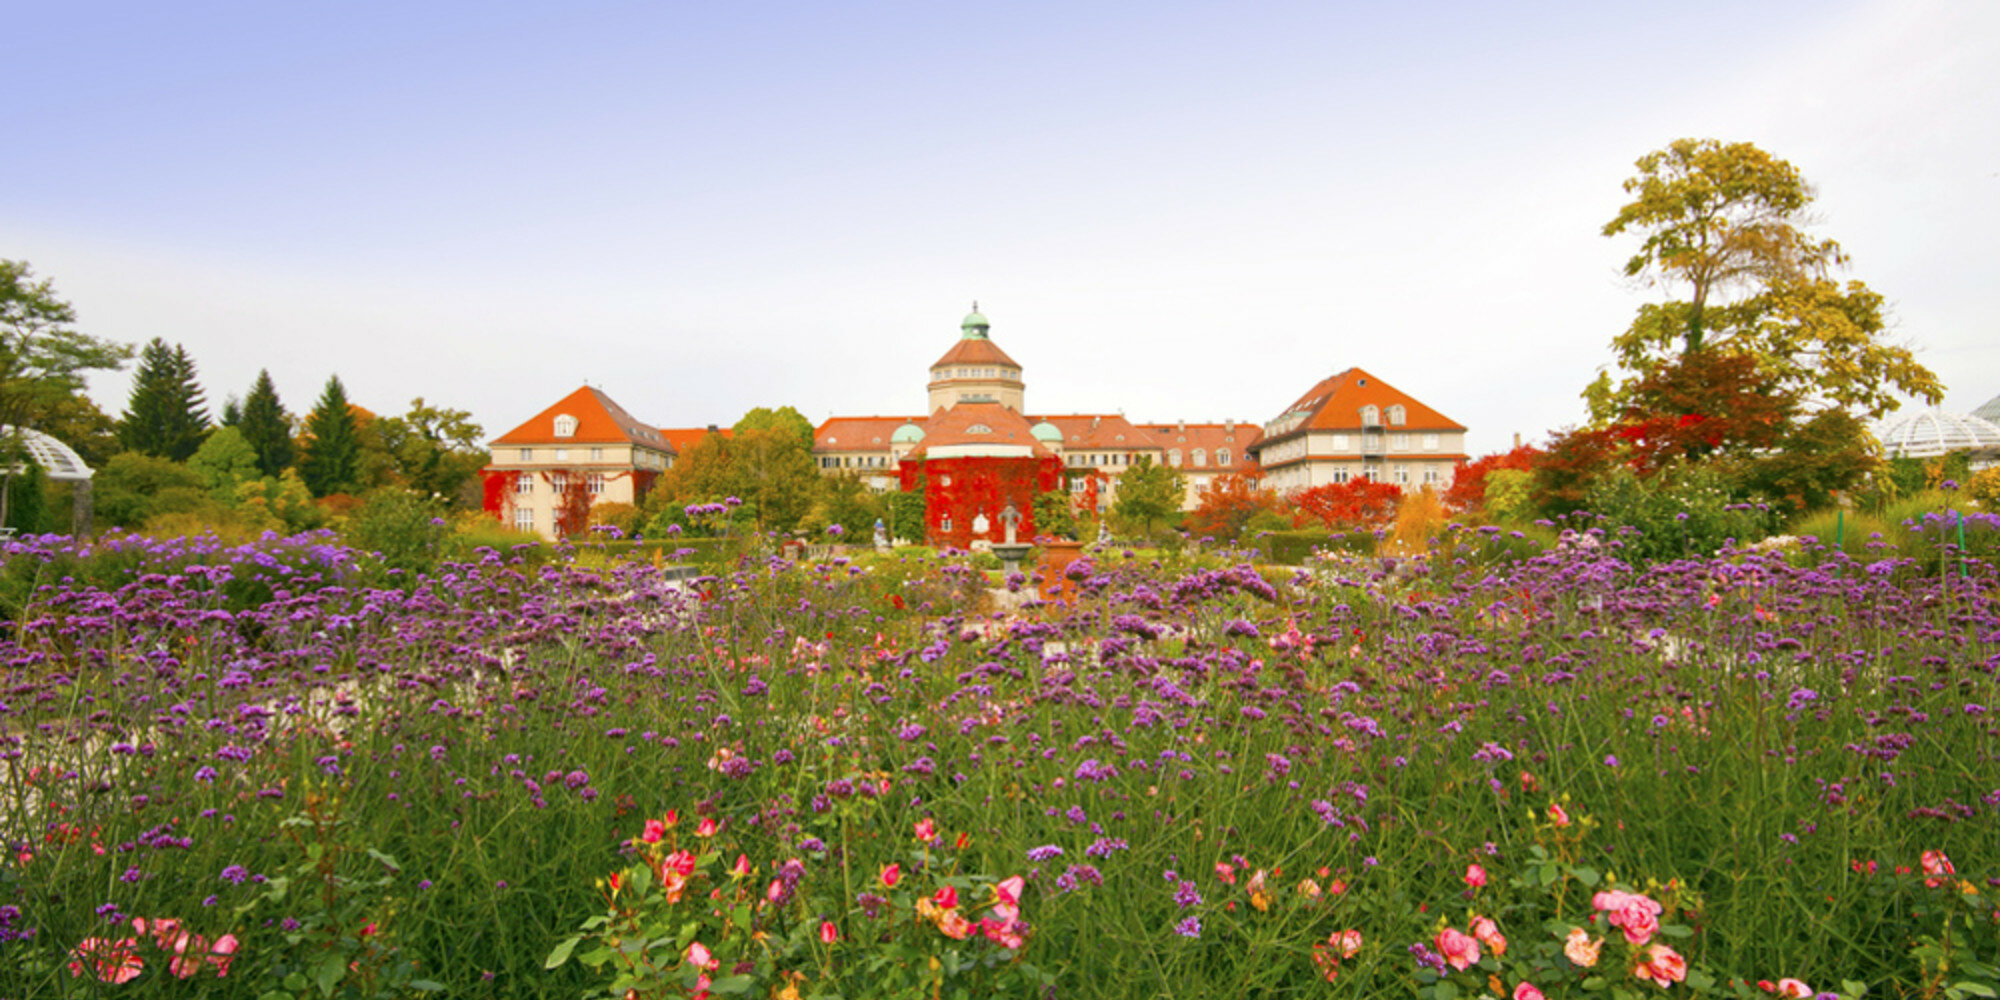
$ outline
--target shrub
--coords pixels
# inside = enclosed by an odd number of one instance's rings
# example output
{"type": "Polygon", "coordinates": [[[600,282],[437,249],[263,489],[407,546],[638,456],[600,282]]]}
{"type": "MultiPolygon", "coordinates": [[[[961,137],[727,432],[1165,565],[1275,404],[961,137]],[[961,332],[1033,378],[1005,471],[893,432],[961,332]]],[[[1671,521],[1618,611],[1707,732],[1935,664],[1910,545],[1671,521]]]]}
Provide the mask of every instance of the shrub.
{"type": "Polygon", "coordinates": [[[446,553],[446,541],[451,534],[443,504],[433,498],[399,487],[385,487],[369,493],[349,516],[343,534],[356,547],[375,553],[388,568],[425,573],[434,568],[446,553]]]}
{"type": "Polygon", "coordinates": [[[1621,545],[1621,559],[1636,564],[1661,560],[1707,556],[1731,540],[1743,545],[1768,535],[1773,519],[1766,505],[1735,501],[1720,474],[1703,464],[1674,467],[1650,479],[1640,479],[1632,470],[1621,467],[1601,475],[1586,491],[1586,509],[1602,518],[1621,545]]]}

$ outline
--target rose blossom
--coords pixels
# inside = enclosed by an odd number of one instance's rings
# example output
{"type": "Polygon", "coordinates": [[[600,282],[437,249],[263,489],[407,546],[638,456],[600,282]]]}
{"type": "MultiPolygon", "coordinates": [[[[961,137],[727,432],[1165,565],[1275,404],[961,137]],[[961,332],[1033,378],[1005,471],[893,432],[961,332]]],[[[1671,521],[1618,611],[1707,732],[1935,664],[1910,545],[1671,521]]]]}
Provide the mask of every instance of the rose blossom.
{"type": "Polygon", "coordinates": [[[1480,960],[1481,955],[1479,942],[1471,936],[1452,928],[1446,928],[1437,935],[1435,943],[1447,962],[1455,969],[1463,970],[1480,960]]]}

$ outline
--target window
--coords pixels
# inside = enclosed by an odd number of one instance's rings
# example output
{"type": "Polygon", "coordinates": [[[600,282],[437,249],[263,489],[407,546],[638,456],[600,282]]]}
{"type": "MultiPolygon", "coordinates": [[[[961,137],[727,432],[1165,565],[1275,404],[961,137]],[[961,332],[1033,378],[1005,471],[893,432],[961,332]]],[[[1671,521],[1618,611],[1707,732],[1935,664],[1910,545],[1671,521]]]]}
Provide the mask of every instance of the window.
{"type": "Polygon", "coordinates": [[[554,472],[549,475],[551,492],[559,496],[566,492],[568,485],[568,478],[566,472],[554,472]]]}
{"type": "Polygon", "coordinates": [[[517,495],[528,496],[534,494],[534,480],[532,476],[524,474],[516,480],[515,491],[517,495]]]}
{"type": "Polygon", "coordinates": [[[530,462],[533,458],[533,452],[531,448],[521,448],[519,451],[519,461],[524,462],[530,462]]]}
{"type": "Polygon", "coordinates": [[[1422,445],[1424,451],[1433,452],[1440,450],[1440,436],[1436,434],[1424,434],[1422,437],[1422,445]]]}
{"type": "Polygon", "coordinates": [[[604,449],[600,447],[594,447],[590,449],[590,459],[593,461],[602,461],[604,458],[604,449]]]}
{"type": "Polygon", "coordinates": [[[1206,450],[1197,448],[1192,450],[1191,455],[1192,465],[1196,467],[1205,467],[1207,463],[1206,458],[1206,450]]]}
{"type": "Polygon", "coordinates": [[[1392,425],[1400,426],[1406,423],[1406,412],[1405,407],[1400,404],[1394,404],[1388,410],[1388,422],[1392,425]]]}
{"type": "Polygon", "coordinates": [[[1167,453],[1167,464],[1174,467],[1178,467],[1181,465],[1182,455],[1180,449],[1170,449],[1167,453]]]}
{"type": "Polygon", "coordinates": [[[558,462],[569,461],[569,450],[565,448],[556,448],[554,451],[554,460],[558,462]]]}
{"type": "Polygon", "coordinates": [[[514,513],[514,526],[517,530],[526,531],[534,531],[534,512],[532,508],[518,507],[514,513]]]}
{"type": "Polygon", "coordinates": [[[989,434],[993,433],[991,426],[981,424],[973,424],[967,428],[966,434],[989,434]]]}
{"type": "Polygon", "coordinates": [[[1219,466],[1227,466],[1231,465],[1232,456],[1230,450],[1226,449],[1217,449],[1215,454],[1216,458],[1216,464],[1219,466]]]}
{"type": "Polygon", "coordinates": [[[948,474],[939,476],[939,482],[941,486],[949,487],[952,482],[952,477],[948,474]]]}
{"type": "Polygon", "coordinates": [[[1391,441],[1390,446],[1392,450],[1401,451],[1405,451],[1409,450],[1410,444],[1410,436],[1405,433],[1391,435],[1391,441]]]}
{"type": "Polygon", "coordinates": [[[1349,470],[1344,467],[1336,467],[1332,473],[1332,479],[1335,484],[1343,484],[1349,481],[1349,470]]]}
{"type": "Polygon", "coordinates": [[[588,476],[586,481],[588,493],[593,496],[601,495],[605,491],[606,481],[605,476],[600,473],[593,473],[588,476]]]}
{"type": "Polygon", "coordinates": [[[1371,404],[1360,408],[1360,419],[1363,427],[1379,426],[1381,421],[1379,408],[1371,404]]]}
{"type": "Polygon", "coordinates": [[[1393,471],[1393,481],[1399,485],[1407,485],[1410,481],[1409,470],[1407,466],[1397,466],[1393,471]]]}
{"type": "Polygon", "coordinates": [[[940,530],[943,532],[949,532],[953,530],[953,524],[951,516],[948,512],[942,515],[940,519],[940,530]]]}
{"type": "Polygon", "coordinates": [[[1351,448],[1351,444],[1349,435],[1343,434],[1334,434],[1332,437],[1331,446],[1334,451],[1339,452],[1344,452],[1351,448]]]}
{"type": "Polygon", "coordinates": [[[559,414],[554,419],[554,436],[565,438],[574,436],[578,428],[578,421],[576,417],[566,414],[559,414]]]}
{"type": "Polygon", "coordinates": [[[1435,484],[1440,482],[1439,470],[1434,466],[1429,466],[1424,469],[1423,474],[1423,482],[1426,484],[1435,484]]]}

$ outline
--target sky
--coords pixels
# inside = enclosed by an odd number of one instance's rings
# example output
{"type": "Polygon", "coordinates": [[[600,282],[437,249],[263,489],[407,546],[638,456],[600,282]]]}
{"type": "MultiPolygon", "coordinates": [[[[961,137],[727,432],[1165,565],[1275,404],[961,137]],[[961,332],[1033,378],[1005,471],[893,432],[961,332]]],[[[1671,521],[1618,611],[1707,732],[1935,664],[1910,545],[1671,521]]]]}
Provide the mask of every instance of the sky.
{"type": "MultiPolygon", "coordinates": [[[[469,411],[495,437],[587,382],[660,426],[730,424],[751,407],[792,405],[808,416],[921,413],[928,365],[949,348],[975,299],[1000,346],[1023,365],[1029,412],[1121,412],[1136,420],[1269,420],[1325,375],[1358,365],[1467,426],[1473,455],[1581,421],[1580,396],[1640,304],[1667,295],[1622,275],[1637,239],[1601,237],[1638,157],[1679,137],[1748,141],[1795,164],[1818,190],[1816,234],[1841,241],[1856,277],[1889,299],[1894,337],[1940,376],[1961,413],[2000,393],[2000,2],[1396,3],[615,3],[108,3],[74,0],[12,9],[0,62],[9,150],[0,156],[0,257],[26,261],[77,309],[79,330],[136,345],[158,336],[191,352],[214,408],[269,369],[287,406],[303,412],[335,373],[359,405],[398,414],[414,399],[469,411]]],[[[114,416],[127,403],[130,371],[94,376],[90,395],[114,416]]]]}

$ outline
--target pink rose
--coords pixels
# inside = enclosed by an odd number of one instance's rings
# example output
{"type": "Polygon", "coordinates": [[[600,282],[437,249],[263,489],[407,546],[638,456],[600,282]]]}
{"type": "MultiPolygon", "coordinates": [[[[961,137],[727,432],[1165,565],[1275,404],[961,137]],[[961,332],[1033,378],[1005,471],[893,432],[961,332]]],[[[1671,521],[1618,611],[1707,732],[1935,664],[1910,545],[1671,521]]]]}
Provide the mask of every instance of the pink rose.
{"type": "Polygon", "coordinates": [[[1507,943],[1494,921],[1489,918],[1481,916],[1474,916],[1471,921],[1470,928],[1473,937],[1490,951],[1497,958],[1505,955],[1507,943]]]}
{"type": "Polygon", "coordinates": [[[694,941],[688,946],[685,952],[686,961],[697,968],[704,970],[713,970],[719,967],[720,963],[708,948],[698,941],[694,941]]]}
{"type": "Polygon", "coordinates": [[[1927,850],[1921,854],[1922,869],[1927,876],[1924,883],[1928,887],[1935,888],[1944,884],[1948,876],[1956,874],[1954,865],[1942,850],[1927,850]]]}
{"type": "Polygon", "coordinates": [[[1545,1000],[1544,994],[1530,983],[1524,981],[1518,984],[1512,995],[1513,1000],[1545,1000]]]}
{"type": "Polygon", "coordinates": [[[881,871],[880,879],[883,886],[889,888],[894,888],[900,880],[901,876],[899,864],[892,863],[884,867],[881,871]]]}
{"type": "Polygon", "coordinates": [[[959,902],[957,892],[954,887],[947,885],[937,890],[932,897],[933,903],[941,909],[953,909],[957,907],[959,902]]]}
{"type": "Polygon", "coordinates": [[[1342,931],[1336,932],[1329,937],[1328,942],[1345,959],[1352,959],[1359,953],[1363,945],[1363,937],[1360,931],[1355,929],[1349,929],[1342,931]]]}
{"type": "Polygon", "coordinates": [[[1684,958],[1664,944],[1654,944],[1640,956],[1633,970],[1635,978],[1653,983],[1663,988],[1685,979],[1687,970],[1684,958]]]}
{"type": "Polygon", "coordinates": [[[1564,948],[1565,955],[1577,966],[1586,968],[1594,966],[1598,960],[1601,942],[1592,942],[1586,930],[1574,927],[1569,933],[1564,948]]]}
{"type": "Polygon", "coordinates": [[[1471,936],[1452,928],[1446,928],[1438,933],[1435,943],[1445,959],[1452,967],[1461,971],[1480,960],[1481,955],[1479,942],[1471,936]]]}
{"type": "Polygon", "coordinates": [[[1620,927],[1629,943],[1635,946],[1645,945],[1660,928],[1656,917],[1661,907],[1641,897],[1631,902],[1622,910],[1613,913],[1611,917],[1613,924],[1620,927]]]}
{"type": "Polygon", "coordinates": [[[932,818],[927,817],[920,820],[915,824],[914,831],[915,836],[920,842],[929,843],[937,838],[935,822],[932,818]]]}
{"type": "Polygon", "coordinates": [[[837,927],[830,921],[823,921],[819,929],[819,937],[822,943],[830,945],[836,943],[839,936],[837,927]]]}
{"type": "Polygon", "coordinates": [[[1487,872],[1481,866],[1475,863],[1468,866],[1463,879],[1467,885],[1475,889],[1483,887],[1488,884],[1487,872]]]}
{"type": "Polygon", "coordinates": [[[641,840],[646,843],[656,843],[663,839],[667,829],[667,823],[657,819],[648,819],[644,825],[641,840]]]}
{"type": "Polygon", "coordinates": [[[1810,986],[1799,980],[1790,978],[1778,980],[1776,991],[1780,997],[1789,998],[1809,998],[1814,995],[1810,986]]]}

